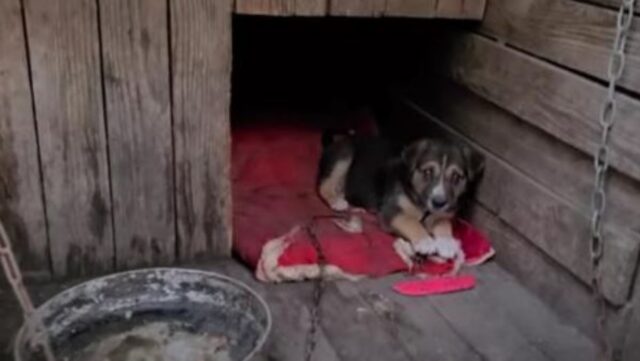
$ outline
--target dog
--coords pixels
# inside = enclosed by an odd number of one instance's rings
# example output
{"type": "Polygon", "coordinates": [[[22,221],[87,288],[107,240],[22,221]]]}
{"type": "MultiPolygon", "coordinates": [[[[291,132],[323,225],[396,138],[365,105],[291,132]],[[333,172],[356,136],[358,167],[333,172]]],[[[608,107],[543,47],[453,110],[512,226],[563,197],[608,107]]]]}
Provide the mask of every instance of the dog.
{"type": "MultiPolygon", "coordinates": [[[[318,170],[317,189],[320,196],[331,209],[338,212],[351,212],[355,209],[362,209],[377,214],[383,227],[400,238],[394,246],[409,265],[416,256],[424,256],[441,261],[463,257],[459,241],[453,238],[451,219],[458,211],[464,200],[484,170],[484,156],[465,145],[434,138],[422,138],[403,146],[398,146],[379,136],[360,136],[350,133],[325,132],[322,137],[323,148],[318,170]]],[[[352,216],[352,221],[342,227],[352,231],[359,231],[358,219],[352,216]]]]}

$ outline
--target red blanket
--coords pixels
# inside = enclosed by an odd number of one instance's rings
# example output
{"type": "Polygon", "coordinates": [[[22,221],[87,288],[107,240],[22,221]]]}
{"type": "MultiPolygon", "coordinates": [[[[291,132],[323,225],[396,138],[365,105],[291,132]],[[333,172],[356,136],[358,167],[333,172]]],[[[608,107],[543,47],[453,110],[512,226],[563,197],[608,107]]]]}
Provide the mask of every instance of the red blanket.
{"type": "MultiPolygon", "coordinates": [[[[313,216],[330,215],[331,211],[324,205],[315,192],[315,179],[321,148],[321,129],[305,121],[293,119],[293,121],[257,122],[252,125],[237,127],[233,130],[233,142],[232,155],[234,250],[246,263],[255,268],[257,278],[266,282],[274,282],[307,279],[317,277],[319,273],[317,253],[306,226],[311,224],[325,258],[326,266],[324,275],[348,278],[367,276],[377,277],[396,272],[408,270],[408,265],[394,250],[394,237],[381,229],[373,215],[364,215],[364,232],[360,234],[347,233],[335,225],[333,220],[325,218],[318,219],[312,222],[313,216]]],[[[494,252],[486,238],[467,223],[457,219],[454,223],[454,236],[461,241],[467,264],[478,264],[490,258],[494,252]]],[[[418,266],[417,271],[433,274],[442,274],[451,270],[452,264],[427,262],[418,266]]]]}

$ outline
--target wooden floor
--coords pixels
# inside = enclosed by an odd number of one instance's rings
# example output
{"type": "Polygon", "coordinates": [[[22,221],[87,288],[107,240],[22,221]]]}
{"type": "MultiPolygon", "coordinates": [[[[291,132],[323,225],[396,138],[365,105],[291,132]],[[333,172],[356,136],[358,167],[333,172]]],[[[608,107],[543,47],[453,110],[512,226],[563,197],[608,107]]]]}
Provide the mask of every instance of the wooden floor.
{"type": "MultiPolygon", "coordinates": [[[[322,326],[313,360],[319,361],[396,360],[436,361],[513,360],[521,361],[574,360],[588,361],[595,360],[595,350],[592,341],[571,327],[565,324],[532,294],[521,286],[494,262],[469,271],[476,274],[479,282],[475,290],[463,293],[425,298],[409,298],[392,293],[389,288],[401,275],[356,283],[344,281],[329,283],[322,300],[322,326]]],[[[233,261],[222,261],[208,268],[240,279],[253,287],[268,300],[274,319],[274,327],[266,346],[256,360],[303,360],[303,349],[309,322],[309,309],[313,289],[310,283],[267,285],[256,282],[249,271],[233,261]]],[[[11,295],[4,288],[0,290],[0,360],[10,360],[9,340],[20,322],[19,313],[11,295]]],[[[60,285],[42,284],[29,287],[35,298],[40,302],[60,290],[60,285]]]]}

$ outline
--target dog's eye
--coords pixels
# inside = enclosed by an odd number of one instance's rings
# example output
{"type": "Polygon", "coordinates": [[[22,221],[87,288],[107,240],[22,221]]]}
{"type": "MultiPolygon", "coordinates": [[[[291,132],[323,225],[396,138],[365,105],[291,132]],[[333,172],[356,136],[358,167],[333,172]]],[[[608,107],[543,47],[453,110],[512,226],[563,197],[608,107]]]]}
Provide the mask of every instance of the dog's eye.
{"type": "Polygon", "coordinates": [[[451,181],[452,185],[456,186],[457,185],[463,180],[463,176],[461,174],[457,173],[453,173],[451,176],[451,181]]]}
{"type": "Polygon", "coordinates": [[[432,177],[433,175],[433,169],[431,168],[425,168],[427,169],[423,169],[423,173],[424,177],[428,179],[432,177]]]}

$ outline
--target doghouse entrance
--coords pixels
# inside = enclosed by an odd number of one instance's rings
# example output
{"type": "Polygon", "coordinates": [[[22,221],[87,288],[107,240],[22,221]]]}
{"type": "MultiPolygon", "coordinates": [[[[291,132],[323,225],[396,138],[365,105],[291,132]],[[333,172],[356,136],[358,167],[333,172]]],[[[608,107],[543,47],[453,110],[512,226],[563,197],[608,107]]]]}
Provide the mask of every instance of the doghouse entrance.
{"type": "MultiPolygon", "coordinates": [[[[319,133],[324,128],[357,126],[368,121],[377,121],[382,134],[399,139],[411,139],[424,134],[450,136],[446,122],[434,122],[407,98],[416,92],[439,98],[436,87],[420,88],[415,86],[431,80],[444,84],[433,70],[446,61],[446,43],[437,34],[453,28],[465,28],[441,22],[388,19],[285,19],[261,17],[235,17],[234,22],[234,51],[232,113],[232,175],[235,248],[241,259],[257,268],[256,275],[269,281],[301,280],[316,275],[308,245],[282,255],[284,261],[265,256],[266,251],[248,242],[269,239],[268,252],[282,248],[277,236],[291,237],[292,242],[304,242],[305,233],[292,226],[304,226],[312,216],[332,213],[317,198],[314,186],[320,143],[319,133]],[[282,266],[280,272],[270,269],[275,261],[282,266]]],[[[498,360],[517,353],[519,357],[544,360],[550,354],[562,360],[570,354],[590,359],[595,349],[587,337],[575,334],[571,327],[558,326],[556,316],[495,263],[471,271],[479,278],[479,285],[473,296],[462,294],[430,299],[408,299],[390,291],[400,275],[356,282],[340,282],[329,285],[322,302],[322,333],[318,342],[326,344],[321,359],[376,359],[393,360],[437,358],[445,354],[457,359],[471,360],[478,359],[498,360]]],[[[313,307],[309,298],[313,291],[310,282],[268,287],[275,294],[272,305],[277,328],[279,318],[282,323],[276,342],[295,339],[304,345],[306,332],[289,332],[299,321],[308,327],[307,313],[313,307]],[[290,304],[298,304],[302,311],[292,316],[290,304]]],[[[385,265],[387,254],[365,246],[367,255],[356,246],[344,249],[344,257],[385,265]]],[[[288,360],[302,357],[303,346],[280,348],[278,356],[288,360]]],[[[352,270],[368,270],[374,277],[379,269],[355,265],[352,270]]],[[[349,278],[353,272],[331,270],[333,275],[349,278]]],[[[483,228],[482,218],[475,217],[478,227],[483,228]]]]}

